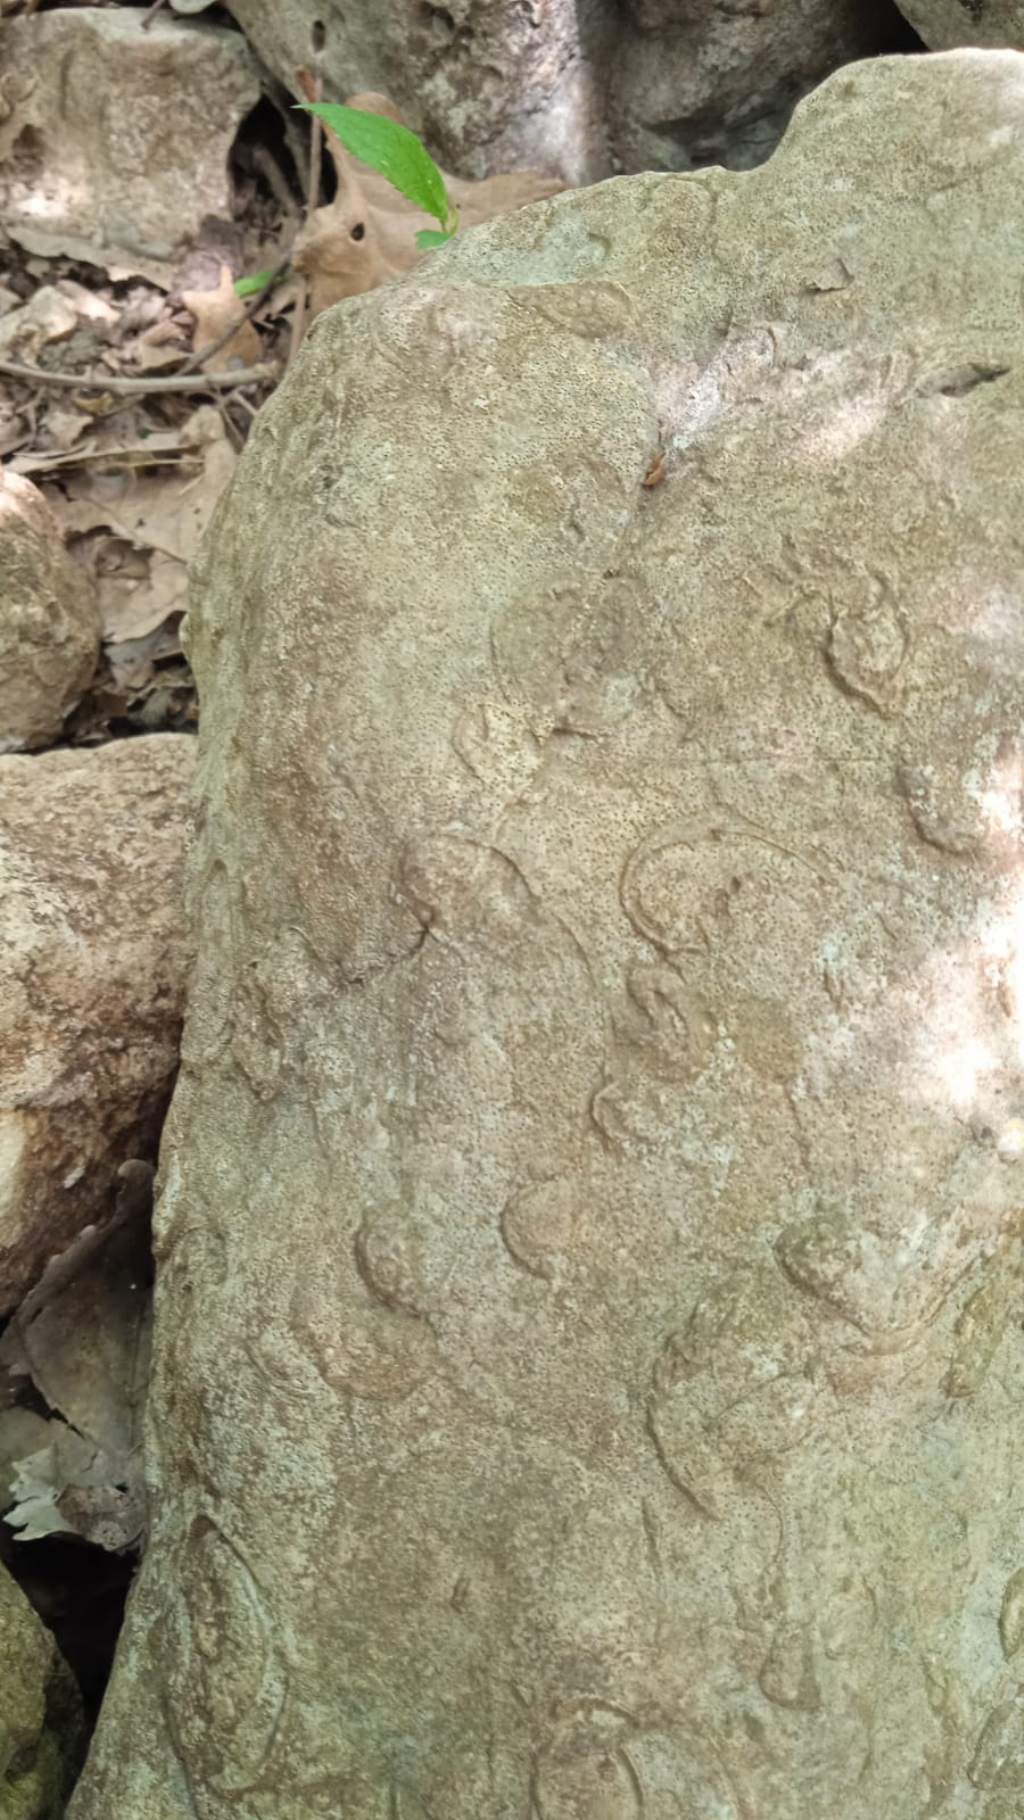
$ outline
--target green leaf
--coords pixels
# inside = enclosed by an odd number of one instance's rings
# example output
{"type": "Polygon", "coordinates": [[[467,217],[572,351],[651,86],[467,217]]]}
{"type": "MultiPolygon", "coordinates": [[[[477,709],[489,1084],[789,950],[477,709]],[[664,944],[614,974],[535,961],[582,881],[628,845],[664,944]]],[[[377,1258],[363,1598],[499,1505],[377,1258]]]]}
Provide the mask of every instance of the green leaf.
{"type": "Polygon", "coordinates": [[[236,296],[243,298],[257,294],[264,289],[277,274],[272,270],[268,270],[240,277],[234,281],[233,288],[236,296]]]}
{"type": "Polygon", "coordinates": [[[415,237],[417,247],[421,250],[430,250],[447,244],[453,237],[451,232],[431,230],[419,230],[415,237]]]}
{"type": "Polygon", "coordinates": [[[304,110],[321,118],[351,155],[377,172],[412,203],[435,218],[446,230],[452,211],[442,174],[419,139],[408,129],[385,117],[339,104],[323,103],[299,103],[304,110]]]}

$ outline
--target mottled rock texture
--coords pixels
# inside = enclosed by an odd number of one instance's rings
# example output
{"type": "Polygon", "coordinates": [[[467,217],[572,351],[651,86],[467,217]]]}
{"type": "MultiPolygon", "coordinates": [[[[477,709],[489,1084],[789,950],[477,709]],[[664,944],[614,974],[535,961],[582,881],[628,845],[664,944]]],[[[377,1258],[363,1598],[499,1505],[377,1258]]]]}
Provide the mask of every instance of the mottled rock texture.
{"type": "Polygon", "coordinates": [[[930,49],[940,50],[964,46],[1024,48],[1024,0],[899,0],[901,10],[930,49]]]}
{"type": "Polygon", "coordinates": [[[91,683],[99,656],[101,624],[93,579],[66,552],[59,524],[39,490],[25,476],[0,471],[0,754],[52,745],[62,734],[64,719],[91,683]]]}
{"type": "Polygon", "coordinates": [[[0,83],[0,223],[24,248],[42,254],[64,253],[117,270],[142,271],[161,281],[182,242],[195,238],[206,215],[230,218],[233,199],[226,160],[241,119],[260,97],[257,65],[242,37],[231,31],[162,14],[145,24],[140,9],[71,7],[5,21],[0,83]]]}
{"type": "Polygon", "coordinates": [[[468,235],[410,279],[325,314],[258,424],[205,548],[190,635],[205,708],[190,906],[201,954],[164,1161],[155,1373],[148,1412],[155,1527],[74,1820],[291,1820],[321,1814],[352,1820],[1010,1820],[1024,1790],[1020,1257],[1024,1116],[1024,656],[1020,540],[1024,509],[1024,59],[981,52],[852,67],[803,104],[780,153],[754,175],[641,176],[542,203],[468,235]]]}
{"type": "Polygon", "coordinates": [[[0,1820],[61,1820],[69,1788],[80,1757],[82,1729],[80,1701],[74,1681],[53,1640],[10,1575],[0,1565],[0,1820]]]}
{"type": "Polygon", "coordinates": [[[176,1069],[186,963],[182,886],[185,816],[196,743],[186,736],[160,735],[112,743],[96,750],[72,749],[0,759],[0,1316],[9,1311],[39,1276],[45,1262],[108,1206],[118,1167],[127,1159],[152,1153],[176,1069]]]}
{"type": "Polygon", "coordinates": [[[354,87],[387,91],[425,134],[432,150],[468,177],[529,165],[571,183],[590,182],[616,169],[681,168],[718,162],[743,169],[760,161],[776,144],[796,99],[840,64],[888,46],[899,19],[891,0],[608,0],[453,0],[450,6],[406,0],[228,0],[231,10],[267,64],[286,87],[295,90],[295,71],[309,64],[315,23],[324,28],[323,65],[329,94],[338,99],[354,87]]]}

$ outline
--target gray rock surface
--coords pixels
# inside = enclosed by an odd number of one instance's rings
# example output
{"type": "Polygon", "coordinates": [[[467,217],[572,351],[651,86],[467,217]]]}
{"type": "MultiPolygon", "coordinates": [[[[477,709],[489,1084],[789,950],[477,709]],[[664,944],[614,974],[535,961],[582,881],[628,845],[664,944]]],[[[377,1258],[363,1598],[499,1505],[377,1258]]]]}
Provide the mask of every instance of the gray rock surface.
{"type": "Polygon", "coordinates": [[[967,46],[1024,49],[1024,0],[899,0],[901,10],[931,50],[944,50],[967,46]]]}
{"type": "Polygon", "coordinates": [[[50,256],[58,253],[165,282],[180,244],[195,238],[205,215],[230,218],[232,199],[227,157],[242,117],[260,98],[258,67],[242,37],[232,31],[160,14],[143,27],[140,9],[71,7],[5,20],[0,85],[0,226],[28,251],[50,256]]]}
{"type": "Polygon", "coordinates": [[[629,0],[623,18],[618,11],[606,61],[606,111],[609,141],[616,168],[632,171],[691,168],[714,164],[745,170],[763,162],[777,146],[797,100],[841,65],[889,47],[895,21],[887,0],[774,0],[773,4],[720,5],[701,0],[629,0]]]}
{"type": "Polygon", "coordinates": [[[64,719],[91,683],[99,656],[101,624],[93,579],[67,554],[59,524],[39,490],[26,477],[4,470],[0,474],[0,754],[47,746],[61,737],[64,719]]]}
{"type": "Polygon", "coordinates": [[[576,184],[594,181],[615,169],[678,168],[717,162],[744,168],[767,156],[777,142],[796,99],[840,64],[887,46],[897,16],[890,0],[772,0],[772,4],[718,4],[716,0],[543,0],[512,6],[505,0],[456,0],[448,7],[417,0],[329,0],[228,0],[231,10],[270,69],[294,92],[296,70],[309,65],[314,22],[325,26],[323,64],[328,94],[337,100],[355,89],[385,90],[424,134],[432,150],[465,177],[527,166],[576,184]]]}
{"type": "Polygon", "coordinates": [[[11,1576],[0,1564],[0,1820],[61,1820],[83,1740],[80,1702],[73,1677],[57,1651],[52,1635],[46,1630],[11,1576]]]}
{"type": "Polygon", "coordinates": [[[1024,1782],[1019,1272],[1024,1138],[1024,657],[1020,549],[1024,494],[1024,59],[977,53],[851,67],[803,104],[780,152],[754,175],[641,176],[545,202],[469,234],[410,278],[324,315],[255,430],[200,562],[190,640],[204,704],[200,825],[189,885],[200,959],[163,1161],[155,1370],[148,1410],[154,1529],[74,1820],[301,1820],[319,1814],[363,1820],[1012,1820],[1024,1782]]]}
{"type": "Polygon", "coordinates": [[[182,888],[185,817],[196,743],[187,736],[159,735],[113,743],[95,750],[72,749],[0,759],[0,1317],[11,1309],[38,1278],[46,1262],[107,1207],[118,1168],[126,1159],[152,1153],[176,1069],[186,967],[182,888]]]}

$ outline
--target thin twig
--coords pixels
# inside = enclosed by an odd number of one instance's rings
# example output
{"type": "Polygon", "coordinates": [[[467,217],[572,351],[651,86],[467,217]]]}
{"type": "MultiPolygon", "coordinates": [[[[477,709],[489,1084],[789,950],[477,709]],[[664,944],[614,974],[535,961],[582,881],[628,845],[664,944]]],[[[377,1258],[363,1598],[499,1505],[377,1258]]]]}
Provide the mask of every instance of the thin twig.
{"type": "MultiPolygon", "coordinates": [[[[214,403],[220,417],[225,437],[232,449],[238,453],[243,445],[245,438],[242,432],[234,422],[228,408],[229,398],[218,394],[215,398],[214,403]]],[[[244,402],[244,394],[238,393],[235,402],[244,402]]],[[[256,414],[255,409],[249,405],[250,418],[254,418],[256,414]]]]}
{"type": "Polygon", "coordinates": [[[142,467],[175,469],[180,466],[178,457],[182,450],[170,450],[150,454],[143,450],[107,449],[97,448],[92,441],[74,445],[69,451],[48,455],[44,453],[23,455],[18,471],[25,473],[52,472],[64,468],[83,466],[92,461],[101,461],[109,470],[123,472],[142,467]]]}
{"type": "MultiPolygon", "coordinates": [[[[310,223],[319,201],[323,138],[322,123],[318,115],[312,115],[311,124],[310,159],[306,206],[306,224],[310,223]]],[[[298,285],[287,364],[289,368],[294,361],[305,334],[308,298],[306,282],[303,277],[298,285]]],[[[323,86],[321,70],[316,66],[320,52],[315,52],[313,72],[307,83],[303,78],[307,72],[299,72],[300,85],[310,100],[318,103],[322,100],[323,86]]]]}
{"type": "Polygon", "coordinates": [[[287,216],[293,220],[301,213],[301,208],[281,166],[268,146],[256,145],[251,154],[253,166],[264,178],[273,195],[287,216]]]}
{"type": "Polygon", "coordinates": [[[233,321],[214,342],[188,356],[178,371],[181,376],[194,371],[205,361],[227,344],[242,327],[251,321],[268,297],[280,278],[287,271],[290,261],[286,258],[268,277],[267,281],[238,318],[233,321]]]}
{"type": "Polygon", "coordinates": [[[141,22],[141,30],[148,30],[153,20],[164,4],[166,0],[152,0],[152,3],[147,10],[141,22]]]}
{"type": "Polygon", "coordinates": [[[257,414],[257,410],[250,400],[241,393],[231,402],[240,406],[249,414],[250,418],[254,418],[257,414]]]}
{"type": "Polygon", "coordinates": [[[121,377],[100,379],[64,372],[50,371],[24,363],[0,359],[0,372],[31,384],[49,384],[117,394],[157,394],[170,391],[201,391],[205,389],[225,389],[267,381],[277,376],[277,370],[269,364],[211,374],[200,373],[178,374],[161,378],[121,377]]]}

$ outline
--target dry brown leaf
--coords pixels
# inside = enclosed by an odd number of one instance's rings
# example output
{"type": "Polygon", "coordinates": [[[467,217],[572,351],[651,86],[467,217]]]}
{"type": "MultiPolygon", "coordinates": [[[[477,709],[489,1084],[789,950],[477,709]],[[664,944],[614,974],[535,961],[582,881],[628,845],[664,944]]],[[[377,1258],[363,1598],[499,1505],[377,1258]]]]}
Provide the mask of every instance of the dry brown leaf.
{"type": "Polygon", "coordinates": [[[0,355],[31,361],[37,357],[41,349],[52,341],[65,339],[77,329],[88,329],[94,337],[106,338],[118,323],[118,311],[108,299],[69,279],[59,279],[56,283],[40,286],[28,301],[0,313],[0,355]]]}
{"type": "Polygon", "coordinates": [[[126,697],[130,698],[155,685],[157,664],[181,655],[180,629],[185,603],[182,599],[181,607],[145,637],[109,646],[106,655],[113,683],[126,697]]]}
{"type": "MultiPolygon", "coordinates": [[[[137,607],[139,585],[149,583],[151,552],[136,549],[128,540],[109,531],[105,526],[96,528],[92,523],[92,509],[86,505],[81,511],[82,521],[87,527],[84,533],[69,537],[68,547],[76,559],[93,574],[103,627],[110,628],[108,636],[115,636],[121,622],[130,624],[137,607]]],[[[64,502],[61,517],[65,533],[74,526],[77,509],[75,502],[64,502]]],[[[63,495],[57,494],[56,499],[63,501],[63,495]]]]}
{"type": "Polygon", "coordinates": [[[57,282],[57,290],[72,303],[80,322],[99,330],[113,330],[119,322],[119,311],[108,298],[71,279],[62,279],[57,282]]]}
{"type": "Polygon", "coordinates": [[[0,396],[0,457],[10,455],[24,445],[31,433],[27,416],[15,407],[10,399],[0,396]]]}
{"type": "Polygon", "coordinates": [[[32,1380],[48,1407],[108,1454],[128,1454],[136,1444],[147,1362],[150,1302],[146,1256],[148,1230],[145,1224],[131,1224],[114,1231],[84,1269],[27,1323],[18,1322],[32,1380]]]}
{"type": "Polygon", "coordinates": [[[13,1501],[16,1463],[45,1446],[49,1439],[49,1422],[47,1418],[22,1406],[0,1408],[0,1513],[9,1509],[13,1501]]]}
{"type": "Polygon", "coordinates": [[[97,567],[97,591],[105,646],[114,647],[145,634],[161,624],[170,613],[183,610],[187,585],[186,566],[175,559],[133,550],[120,539],[111,537],[104,542],[103,549],[107,556],[124,553],[126,560],[99,560],[97,567]]]}
{"type": "Polygon", "coordinates": [[[64,452],[72,448],[84,431],[92,427],[94,420],[90,415],[55,400],[49,406],[45,414],[44,427],[46,440],[54,450],[64,452]]]}
{"type": "MultiPolygon", "coordinates": [[[[371,289],[412,268],[422,256],[415,242],[418,229],[436,229],[437,223],[391,188],[386,179],[349,155],[329,128],[324,137],[337,173],[337,190],[333,202],[315,211],[295,239],[292,265],[307,281],[311,317],[336,302],[371,289]]],[[[477,181],[445,177],[448,193],[464,228],[561,191],[565,184],[529,171],[516,171],[477,181]]],[[[384,95],[365,93],[350,97],[346,105],[402,121],[397,108],[384,95]]]]}
{"type": "Polygon", "coordinates": [[[95,546],[89,553],[91,565],[96,576],[115,576],[132,583],[146,579],[148,575],[148,553],[135,548],[129,541],[112,533],[104,528],[94,532],[95,546]]]}
{"type": "Polygon", "coordinates": [[[78,327],[79,317],[74,303],[55,286],[49,285],[37,290],[30,300],[0,317],[0,356],[33,361],[44,346],[68,336],[78,327]]]}
{"type": "MultiPolygon", "coordinates": [[[[19,1306],[15,1319],[5,1333],[0,1349],[10,1333],[16,1333],[21,1325],[30,1322],[86,1270],[111,1242],[114,1236],[127,1226],[134,1225],[147,1228],[152,1214],[155,1171],[152,1162],[139,1158],[129,1158],[117,1167],[113,1209],[108,1216],[81,1229],[66,1248],[49,1259],[39,1279],[19,1306]]],[[[24,1374],[30,1368],[22,1351],[20,1369],[24,1374]]]]}
{"type": "Polygon", "coordinates": [[[5,1380],[16,1396],[27,1380],[54,1413],[47,1419],[18,1404],[0,1410],[0,1507],[19,1542],[72,1533],[114,1552],[132,1547],[139,1538],[144,1514],[139,1437],[140,1412],[148,1369],[151,1300],[149,1292],[149,1223],[153,1170],[135,1158],[119,1169],[121,1183],[113,1216],[102,1226],[88,1228],[49,1265],[0,1340],[0,1392],[5,1380]]]}
{"type": "Polygon", "coordinates": [[[184,342],[186,332],[178,318],[166,314],[143,331],[139,337],[140,342],[148,346],[161,345],[171,341],[184,342]]]}
{"type": "Polygon", "coordinates": [[[166,300],[163,294],[152,289],[139,286],[133,291],[121,312],[119,326],[120,337],[124,338],[146,331],[162,319],[166,306],[166,300]]]}
{"type": "Polygon", "coordinates": [[[140,338],[124,349],[126,366],[133,372],[146,374],[172,368],[181,362],[187,351],[185,344],[180,340],[155,343],[140,338]]]}
{"type": "Polygon", "coordinates": [[[74,1535],[114,1553],[133,1549],[140,1540],[145,1520],[145,1498],[139,1452],[112,1456],[56,1418],[48,1423],[42,1447],[13,1463],[11,1470],[13,1506],[3,1520],[15,1530],[15,1541],[28,1542],[62,1534],[74,1535]]]}
{"type": "MultiPolygon", "coordinates": [[[[137,583],[128,598],[123,598],[120,612],[110,618],[111,630],[104,634],[108,658],[117,681],[121,660],[117,654],[128,644],[147,638],[154,630],[159,630],[171,615],[183,616],[187,606],[188,562],[151,550],[148,560],[148,573],[144,582],[137,583]],[[145,633],[137,628],[148,627],[145,633]]],[[[150,664],[145,678],[139,677],[132,686],[141,687],[151,671],[150,664]]],[[[101,614],[104,606],[104,590],[100,586],[101,614]]]]}
{"type": "Polygon", "coordinates": [[[188,567],[216,504],[234,468],[236,457],[215,407],[203,406],[193,413],[174,439],[157,433],[141,447],[151,463],[174,452],[173,472],[119,466],[115,471],[88,468],[65,478],[63,494],[49,488],[47,494],[65,531],[81,535],[103,528],[146,558],[144,576],[134,572],[122,548],[93,548],[90,553],[98,585],[104,640],[111,648],[145,638],[172,615],[184,612],[188,567]]]}
{"type": "Polygon", "coordinates": [[[121,352],[127,369],[144,373],[163,369],[179,362],[188,351],[191,326],[167,312],[167,307],[165,302],[159,320],[151,321],[141,332],[129,339],[122,339],[121,352]]]}
{"type": "Polygon", "coordinates": [[[215,357],[217,367],[229,367],[234,362],[246,367],[259,359],[262,347],[261,338],[251,322],[242,321],[244,306],[235,295],[231,268],[222,263],[218,285],[214,289],[182,291],[181,295],[183,304],[195,318],[196,325],[193,337],[193,351],[198,353],[218,342],[232,322],[238,319],[240,323],[237,333],[219,348],[215,357]]]}

